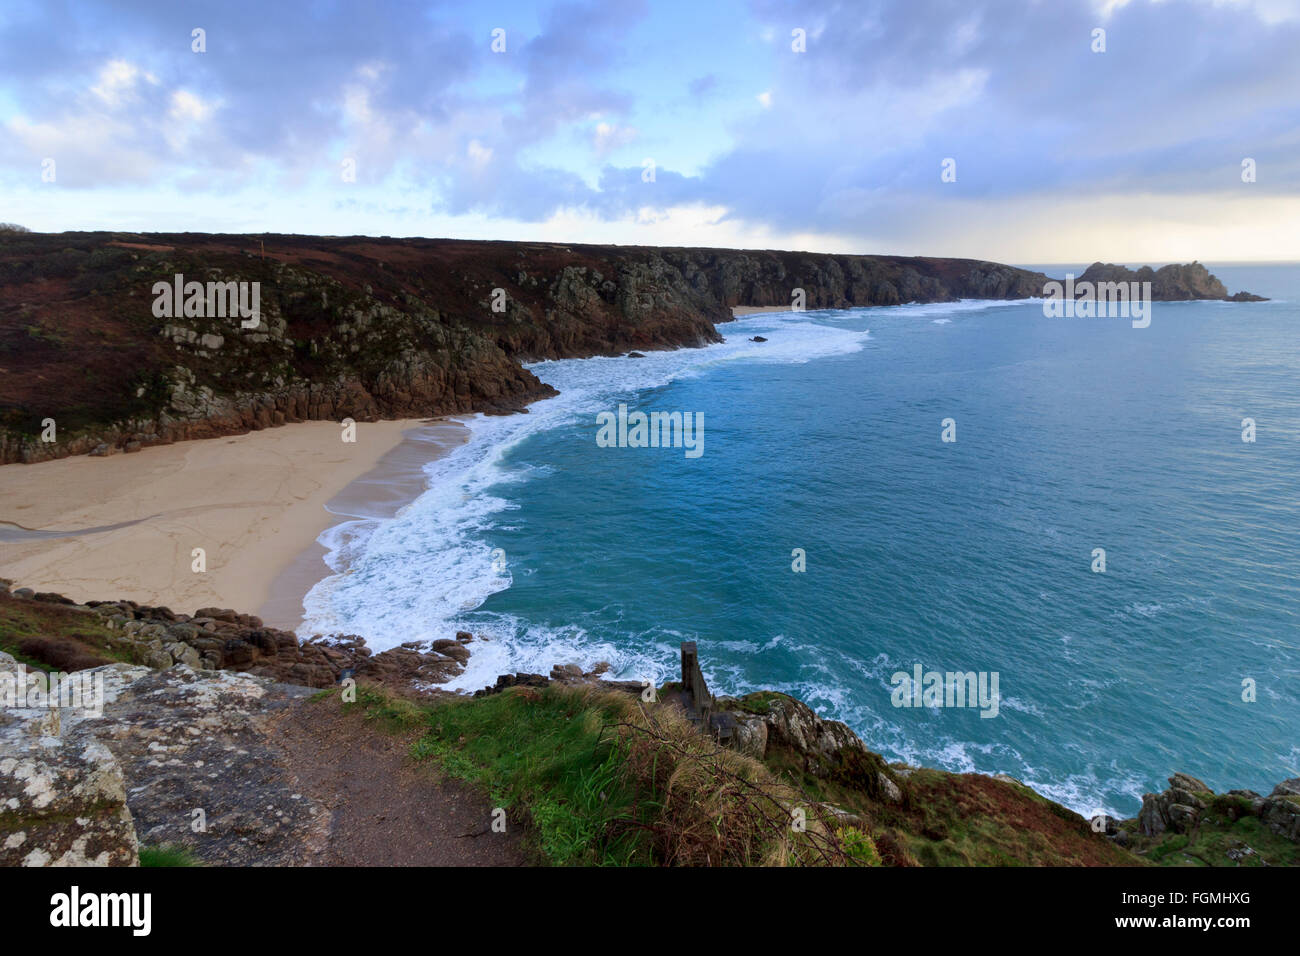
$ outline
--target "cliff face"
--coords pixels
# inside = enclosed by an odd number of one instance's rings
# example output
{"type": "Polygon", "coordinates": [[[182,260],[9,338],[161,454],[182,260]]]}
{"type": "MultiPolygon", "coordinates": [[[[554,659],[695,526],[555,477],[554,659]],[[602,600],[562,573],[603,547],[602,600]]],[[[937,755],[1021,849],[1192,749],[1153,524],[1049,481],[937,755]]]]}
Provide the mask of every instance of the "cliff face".
{"type": "MultiPolygon", "coordinates": [[[[138,450],[143,445],[241,432],[303,419],[368,420],[479,411],[513,411],[554,392],[519,364],[524,361],[708,344],[722,339],[714,324],[730,320],[732,305],[790,306],[794,290],[802,288],[807,309],[1042,295],[1046,275],[977,260],[826,255],[809,253],[412,239],[81,233],[51,235],[0,233],[0,463],[138,450]],[[261,323],[245,330],[236,316],[155,316],[153,286],[179,274],[187,281],[259,283],[261,323]]],[[[1223,286],[1197,265],[1160,269],[1155,298],[1225,297],[1223,286]]]]}

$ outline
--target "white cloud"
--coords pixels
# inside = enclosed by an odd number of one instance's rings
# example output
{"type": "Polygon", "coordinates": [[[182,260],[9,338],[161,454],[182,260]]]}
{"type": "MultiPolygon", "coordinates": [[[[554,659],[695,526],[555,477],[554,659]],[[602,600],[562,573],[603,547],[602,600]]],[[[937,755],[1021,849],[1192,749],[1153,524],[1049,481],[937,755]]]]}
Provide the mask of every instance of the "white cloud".
{"type": "Polygon", "coordinates": [[[473,165],[480,168],[485,166],[491,161],[493,154],[493,149],[482,145],[477,139],[471,139],[467,147],[467,155],[473,165]]]}
{"type": "Polygon", "coordinates": [[[598,122],[594,129],[592,139],[593,146],[597,153],[602,157],[617,149],[627,145],[634,141],[638,135],[638,130],[630,126],[620,126],[616,124],[605,122],[598,122]]]}
{"type": "Polygon", "coordinates": [[[92,93],[111,108],[119,108],[134,97],[137,81],[142,78],[152,85],[157,85],[158,81],[153,75],[124,60],[116,59],[108,62],[101,70],[98,77],[98,83],[89,88],[92,93]]]}
{"type": "Polygon", "coordinates": [[[213,113],[213,106],[187,90],[180,89],[173,92],[171,96],[171,106],[170,115],[174,120],[200,122],[205,120],[213,113]]]}

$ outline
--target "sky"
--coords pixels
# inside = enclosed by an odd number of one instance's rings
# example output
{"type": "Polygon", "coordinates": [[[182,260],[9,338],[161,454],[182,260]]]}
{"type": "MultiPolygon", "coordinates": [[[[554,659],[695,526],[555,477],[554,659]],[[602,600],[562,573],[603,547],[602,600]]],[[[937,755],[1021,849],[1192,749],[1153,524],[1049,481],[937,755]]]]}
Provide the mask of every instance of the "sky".
{"type": "Polygon", "coordinates": [[[416,236],[958,256],[1022,263],[1300,260],[1300,0],[605,0],[601,2],[344,2],[340,0],[98,0],[0,0],[0,220],[39,230],[171,231],[416,236]]]}

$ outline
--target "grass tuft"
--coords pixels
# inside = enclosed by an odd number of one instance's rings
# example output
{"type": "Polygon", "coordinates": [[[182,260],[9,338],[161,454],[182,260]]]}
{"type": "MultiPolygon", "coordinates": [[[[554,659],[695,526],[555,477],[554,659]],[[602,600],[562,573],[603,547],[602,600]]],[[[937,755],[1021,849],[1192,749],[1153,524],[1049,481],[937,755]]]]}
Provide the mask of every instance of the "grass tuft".
{"type": "Polygon", "coordinates": [[[157,846],[141,846],[139,850],[139,861],[141,867],[195,867],[203,865],[193,853],[191,849],[181,844],[165,844],[157,846]]]}

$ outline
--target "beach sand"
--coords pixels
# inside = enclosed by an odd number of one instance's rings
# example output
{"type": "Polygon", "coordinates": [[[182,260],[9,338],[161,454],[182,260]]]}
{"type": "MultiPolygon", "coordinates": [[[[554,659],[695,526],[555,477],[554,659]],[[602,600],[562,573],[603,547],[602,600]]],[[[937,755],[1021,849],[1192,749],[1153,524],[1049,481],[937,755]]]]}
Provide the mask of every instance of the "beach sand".
{"type": "Polygon", "coordinates": [[[315,540],[325,528],[350,516],[387,516],[424,490],[419,466],[468,439],[468,428],[456,421],[405,420],[356,424],[356,443],[342,442],[338,422],[297,423],[238,436],[186,442],[103,458],[75,457],[29,465],[0,466],[0,576],[38,591],[54,591],[78,601],[126,599],[190,614],[200,607],[216,606],[253,614],[267,609],[269,625],[293,627],[301,617],[301,598],[314,582],[329,573],[315,540]],[[206,571],[192,571],[194,548],[205,549],[206,571]]]}
{"type": "MultiPolygon", "coordinates": [[[[331,525],[358,518],[390,518],[420,495],[427,487],[427,477],[422,467],[468,439],[469,430],[455,418],[404,431],[402,440],[383,455],[368,472],[348,484],[326,503],[331,525]]],[[[281,570],[272,584],[266,602],[255,612],[270,626],[298,632],[303,614],[303,598],[315,584],[333,572],[325,562],[326,548],[314,541],[281,570]]]]}
{"type": "Polygon", "coordinates": [[[792,311],[792,307],[787,305],[781,306],[738,306],[732,306],[732,312],[733,318],[737,318],[757,314],[783,312],[788,312],[792,311]]]}

